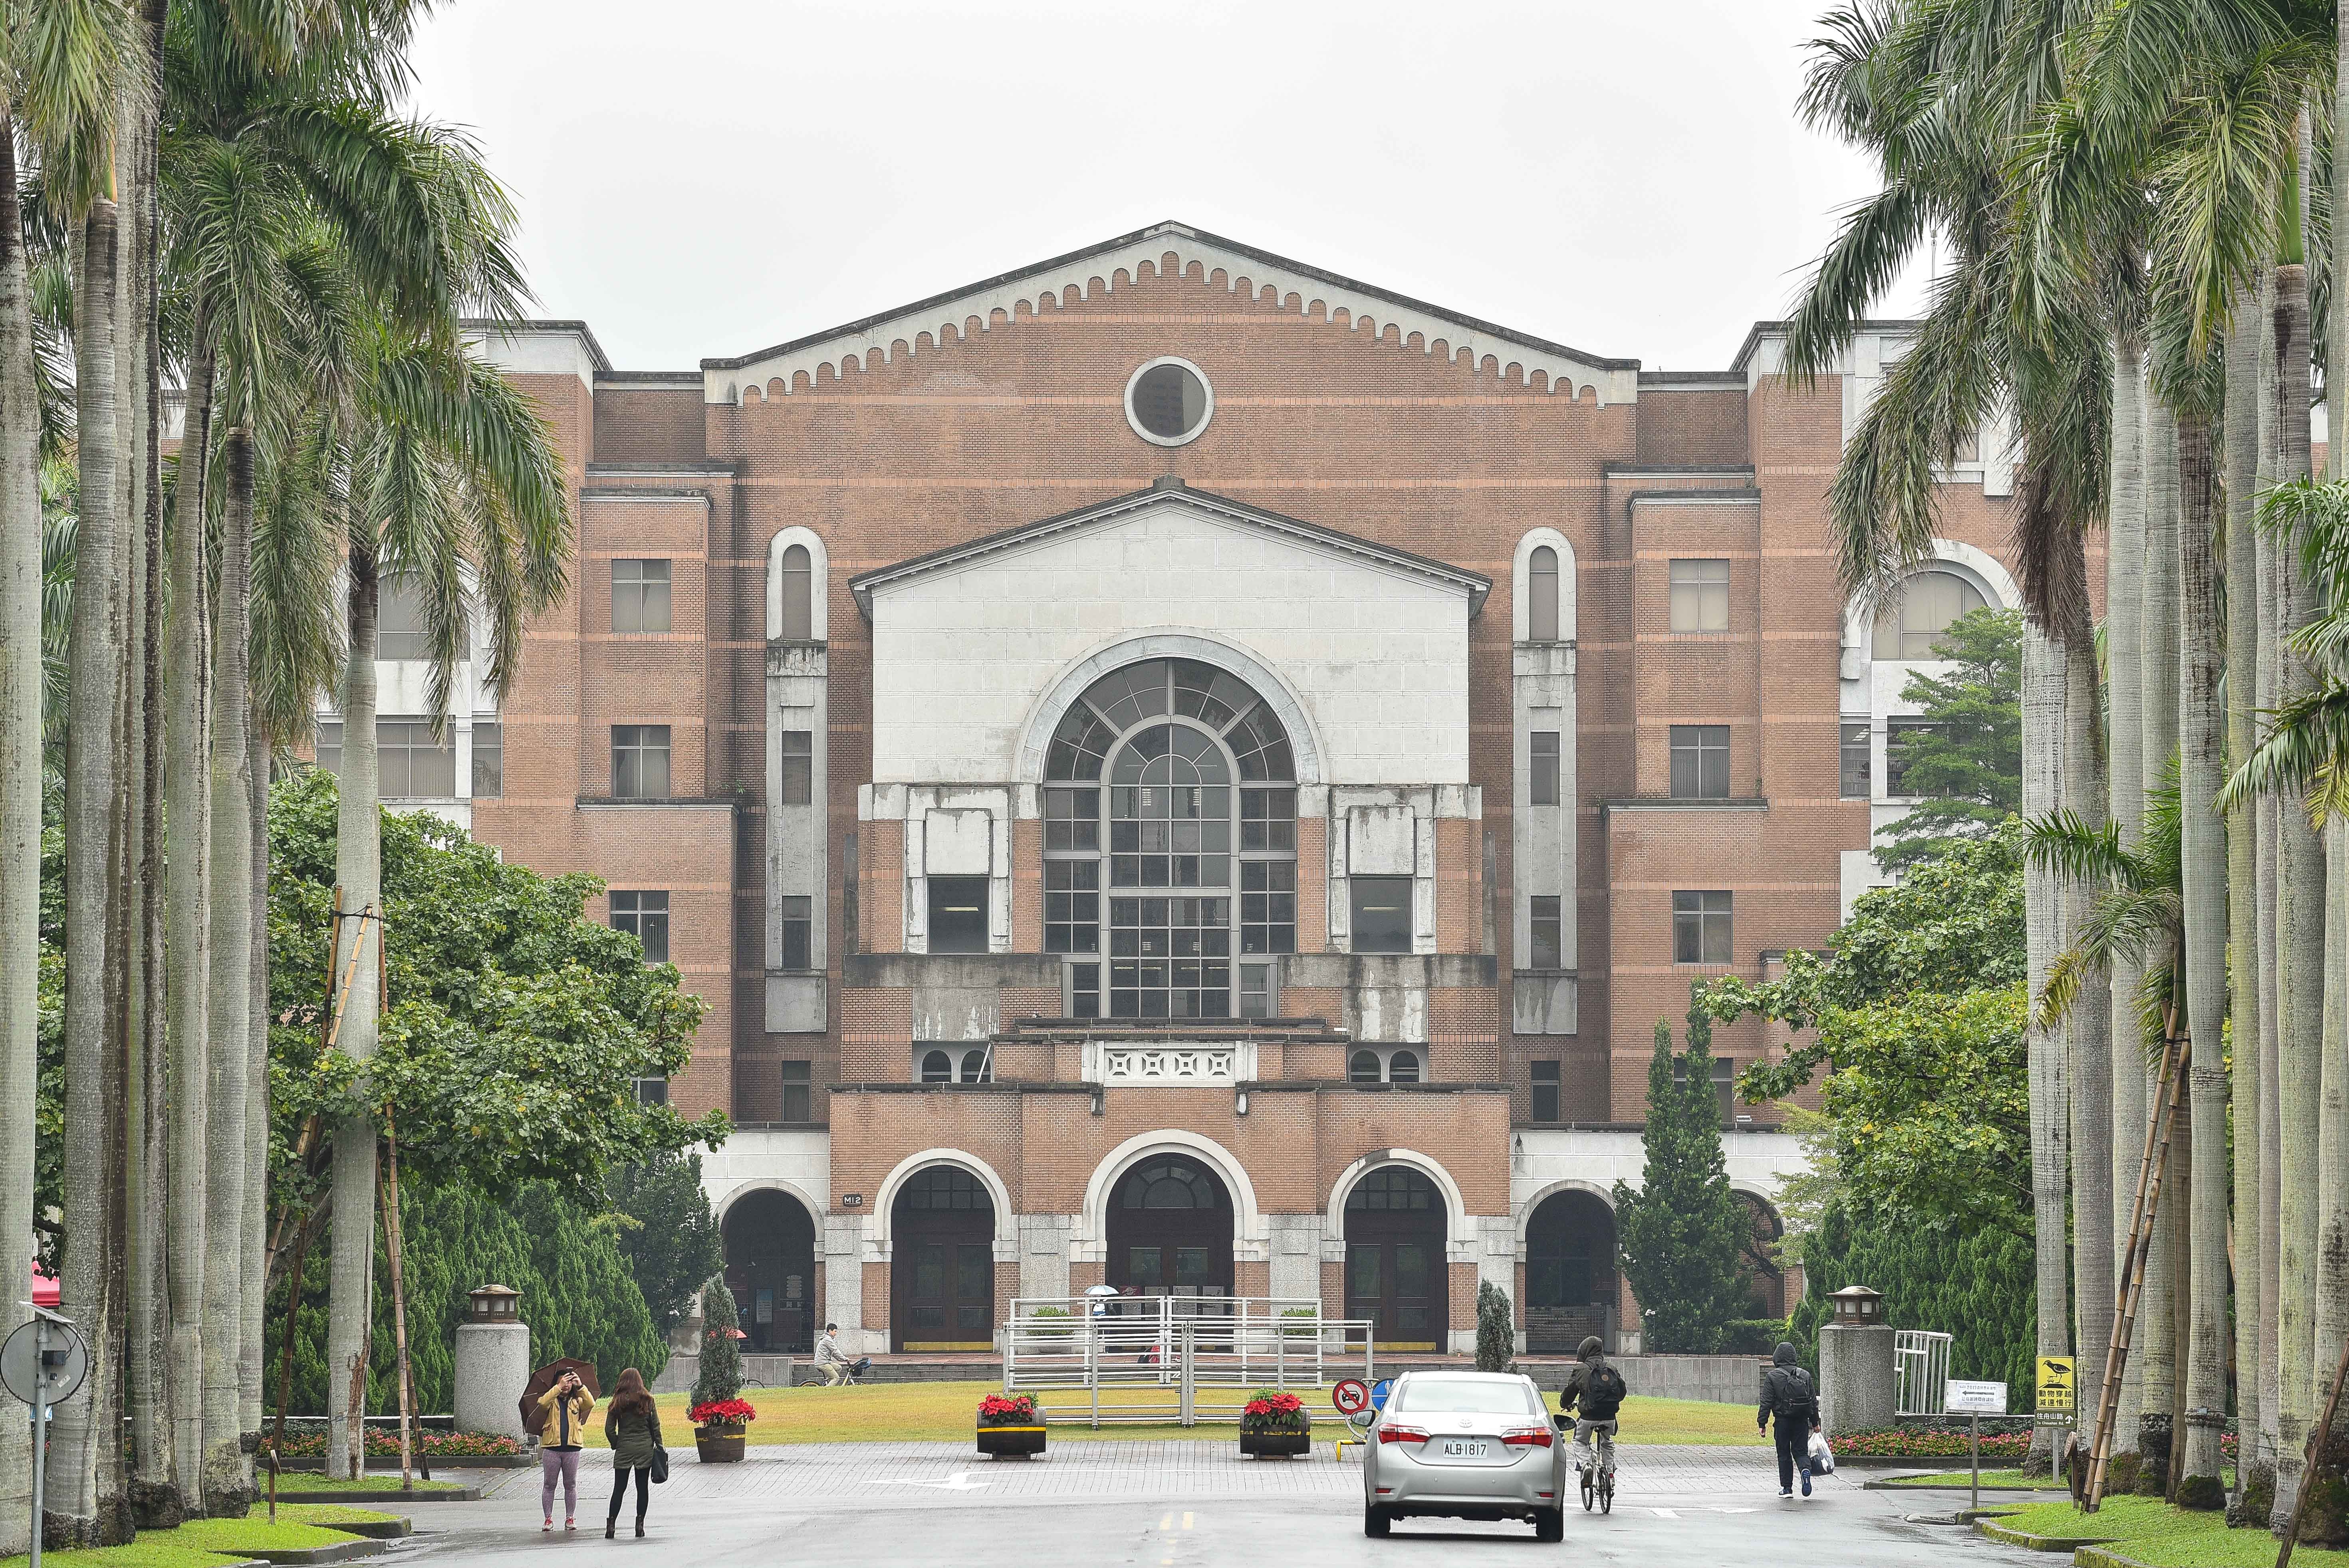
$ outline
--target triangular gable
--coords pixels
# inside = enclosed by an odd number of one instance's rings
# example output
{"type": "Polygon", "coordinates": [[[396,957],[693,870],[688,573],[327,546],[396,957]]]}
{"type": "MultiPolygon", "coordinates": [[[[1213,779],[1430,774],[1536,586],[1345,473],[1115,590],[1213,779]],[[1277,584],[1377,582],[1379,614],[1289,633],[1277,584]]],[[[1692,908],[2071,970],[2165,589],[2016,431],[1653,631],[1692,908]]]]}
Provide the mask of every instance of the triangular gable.
{"type": "Polygon", "coordinates": [[[1223,520],[1330,550],[1464,593],[1471,618],[1479,613],[1491,587],[1490,578],[1424,556],[1298,520],[1173,481],[1162,481],[1159,485],[857,574],[848,583],[861,614],[871,622],[873,591],[939,573],[951,572],[987,556],[1024,549],[1039,542],[1102,527],[1137,511],[1173,503],[1223,520]]]}
{"type": "Polygon", "coordinates": [[[802,373],[812,381],[823,366],[838,377],[852,359],[866,368],[934,343],[964,336],[972,319],[988,332],[997,310],[1011,320],[1072,288],[1089,299],[1096,284],[1108,291],[1173,253],[1185,276],[1195,263],[1204,280],[1222,272],[1226,290],[1264,294],[1309,315],[1319,304],[1326,319],[1352,330],[1396,328],[1406,344],[1416,335],[1424,354],[1444,343],[1447,357],[1530,385],[1538,377],[1555,393],[1575,397],[1592,393],[1599,404],[1637,400],[1639,361],[1596,356],[1416,300],[1174,222],[1165,223],[747,356],[701,361],[706,402],[717,404],[766,397],[773,386],[788,395],[802,373]]]}

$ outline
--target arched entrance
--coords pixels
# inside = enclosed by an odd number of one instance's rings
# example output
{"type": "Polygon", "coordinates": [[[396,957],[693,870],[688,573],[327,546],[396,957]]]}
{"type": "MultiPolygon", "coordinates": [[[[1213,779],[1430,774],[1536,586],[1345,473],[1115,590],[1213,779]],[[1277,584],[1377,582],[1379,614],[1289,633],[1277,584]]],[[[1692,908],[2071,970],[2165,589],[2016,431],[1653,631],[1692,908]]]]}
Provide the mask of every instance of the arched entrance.
{"type": "Polygon", "coordinates": [[[1344,1206],[1346,1317],[1372,1320],[1379,1351],[1438,1351],[1448,1348],[1448,1282],[1444,1202],[1429,1176],[1410,1166],[1388,1165],[1368,1171],[1349,1191],[1344,1206]]]}
{"type": "Polygon", "coordinates": [[[1551,1194],[1537,1205],[1527,1225],[1526,1318],[1528,1354],[1574,1355],[1586,1336],[1607,1334],[1609,1311],[1618,1299],[1617,1240],[1613,1212],[1596,1193],[1569,1190],[1551,1194]]]}
{"type": "Polygon", "coordinates": [[[1203,1162],[1185,1156],[1162,1154],[1146,1157],[1121,1176],[1108,1203],[1105,1284],[1143,1295],[1194,1300],[1227,1298],[1234,1291],[1234,1210],[1224,1182],[1203,1162]]]}
{"type": "Polygon", "coordinates": [[[766,1189],[744,1194],[728,1208],[721,1228],[727,1284],[737,1302],[746,1350],[758,1353],[804,1354],[812,1351],[814,1290],[814,1226],[807,1208],[784,1192],[766,1189]]]}
{"type": "Polygon", "coordinates": [[[1773,1207],[1757,1196],[1741,1191],[1736,1194],[1747,1212],[1748,1226],[1741,1250],[1741,1271],[1753,1297],[1752,1315],[1760,1319],[1787,1316],[1783,1270],[1778,1256],[1778,1246],[1784,1236],[1784,1223],[1773,1207]]]}
{"type": "Polygon", "coordinates": [[[995,1213],[988,1190],[978,1177],[957,1167],[940,1165],[922,1170],[905,1182],[892,1206],[892,1348],[898,1351],[982,1351],[993,1348],[995,1313],[994,1259],[995,1213]]]}

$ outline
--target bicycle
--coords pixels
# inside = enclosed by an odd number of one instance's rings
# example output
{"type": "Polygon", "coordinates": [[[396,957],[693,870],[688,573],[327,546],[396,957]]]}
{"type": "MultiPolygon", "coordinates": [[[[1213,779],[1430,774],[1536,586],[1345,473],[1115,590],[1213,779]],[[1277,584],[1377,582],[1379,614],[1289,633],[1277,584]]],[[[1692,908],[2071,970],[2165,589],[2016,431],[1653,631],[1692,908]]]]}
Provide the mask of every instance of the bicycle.
{"type": "Polygon", "coordinates": [[[1596,1505],[1599,1512],[1609,1515],[1614,1496],[1616,1470],[1612,1430],[1594,1432],[1593,1436],[1602,1440],[1592,1445],[1593,1461],[1588,1467],[1578,1466],[1582,1503],[1587,1512],[1596,1505]]]}

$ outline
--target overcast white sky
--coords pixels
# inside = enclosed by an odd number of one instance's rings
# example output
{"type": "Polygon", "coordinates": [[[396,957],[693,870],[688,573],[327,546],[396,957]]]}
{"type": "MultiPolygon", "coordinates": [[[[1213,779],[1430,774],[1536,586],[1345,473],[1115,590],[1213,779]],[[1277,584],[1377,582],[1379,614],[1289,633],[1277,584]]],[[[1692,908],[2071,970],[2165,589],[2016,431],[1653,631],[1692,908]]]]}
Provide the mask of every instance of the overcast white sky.
{"type": "MultiPolygon", "coordinates": [[[[1872,187],[1865,160],[1796,122],[1791,110],[1821,0],[451,0],[420,41],[418,108],[471,129],[520,204],[523,252],[543,315],[585,318],[620,368],[691,368],[703,356],[745,353],[1169,219],[1585,350],[1678,370],[1725,366],[1753,319],[1780,315],[1846,204],[1872,187]]],[[[1912,276],[1880,314],[1909,314],[1923,290],[1912,276]]]]}

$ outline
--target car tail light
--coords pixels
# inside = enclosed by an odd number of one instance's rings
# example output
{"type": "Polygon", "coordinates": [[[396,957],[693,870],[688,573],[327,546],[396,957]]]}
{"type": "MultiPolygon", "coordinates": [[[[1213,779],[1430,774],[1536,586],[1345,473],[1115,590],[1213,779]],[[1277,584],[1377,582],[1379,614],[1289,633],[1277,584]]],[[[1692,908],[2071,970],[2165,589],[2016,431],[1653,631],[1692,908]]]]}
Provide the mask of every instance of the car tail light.
{"type": "Polygon", "coordinates": [[[1379,1440],[1382,1445],[1399,1442],[1427,1442],[1431,1435],[1423,1429],[1403,1425],[1387,1425],[1378,1429],[1379,1440]]]}
{"type": "Polygon", "coordinates": [[[1554,1429],[1546,1424],[1541,1426],[1526,1427],[1509,1429],[1504,1432],[1501,1439],[1505,1446],[1541,1448],[1547,1449],[1553,1446],[1555,1439],[1554,1429]]]}

